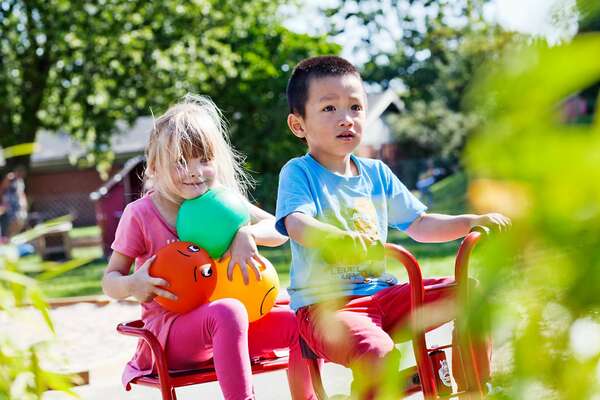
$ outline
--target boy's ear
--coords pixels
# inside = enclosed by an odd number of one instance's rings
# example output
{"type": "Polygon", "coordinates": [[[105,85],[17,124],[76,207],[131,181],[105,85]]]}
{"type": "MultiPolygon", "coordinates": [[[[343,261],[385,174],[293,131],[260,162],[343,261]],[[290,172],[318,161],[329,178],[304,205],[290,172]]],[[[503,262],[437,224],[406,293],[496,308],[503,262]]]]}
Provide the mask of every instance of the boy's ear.
{"type": "Polygon", "coordinates": [[[300,138],[305,138],[306,135],[302,119],[300,116],[293,113],[290,113],[288,116],[287,121],[289,129],[291,130],[294,135],[300,138]]]}

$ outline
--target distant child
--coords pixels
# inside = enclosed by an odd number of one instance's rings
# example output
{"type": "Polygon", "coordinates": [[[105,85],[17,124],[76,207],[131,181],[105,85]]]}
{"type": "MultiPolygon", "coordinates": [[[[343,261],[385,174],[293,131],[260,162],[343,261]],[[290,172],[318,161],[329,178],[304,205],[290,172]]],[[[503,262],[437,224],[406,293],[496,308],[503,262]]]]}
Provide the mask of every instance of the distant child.
{"type": "MultiPolygon", "coordinates": [[[[190,369],[213,357],[220,386],[225,398],[237,400],[254,399],[250,357],[277,348],[290,348],[290,356],[288,378],[293,399],[315,399],[308,370],[301,356],[296,317],[289,308],[275,306],[270,313],[249,325],[246,309],[239,300],[225,298],[205,304],[185,314],[168,312],[152,299],[157,295],[175,300],[176,296],[160,287],[169,287],[165,280],[150,276],[148,272],[158,250],[178,239],[175,226],[178,210],[183,200],[198,197],[214,186],[221,185],[234,190],[246,201],[245,193],[249,180],[240,165],[240,158],[229,145],[225,127],[220,111],[208,97],[188,95],[182,102],[172,107],[155,121],[146,152],[147,164],[145,175],[151,188],[143,197],[127,205],[120,220],[112,246],[113,252],[103,278],[103,291],[117,300],[132,296],[141,302],[144,327],[153,332],[166,351],[169,369],[190,369]],[[132,263],[136,270],[129,274],[132,263]]],[[[250,272],[260,276],[257,245],[278,246],[288,240],[275,231],[273,216],[248,202],[252,223],[239,228],[228,251],[231,256],[230,268],[237,264],[245,277],[250,272]]],[[[123,384],[127,384],[136,377],[151,373],[154,369],[151,351],[145,342],[140,340],[135,354],[123,373],[123,384]]],[[[200,220],[192,223],[202,224],[200,220]]]]}
{"type": "MultiPolygon", "coordinates": [[[[426,213],[427,208],[405,187],[385,164],[379,160],[355,157],[352,153],[361,143],[366,113],[366,96],[361,76],[354,66],[340,57],[323,56],[306,59],[296,66],[288,82],[287,94],[290,111],[287,122],[292,133],[308,145],[308,154],[291,160],[281,169],[277,202],[276,229],[291,238],[292,261],[289,292],[291,297],[291,306],[297,313],[301,335],[308,345],[318,356],[351,368],[357,372],[355,379],[362,377],[366,383],[361,395],[370,398],[376,394],[385,358],[395,347],[391,335],[406,321],[410,302],[408,283],[399,283],[394,276],[386,273],[382,254],[381,245],[386,242],[388,226],[403,231],[418,242],[446,242],[465,236],[473,226],[483,225],[504,229],[511,223],[505,216],[496,213],[481,215],[468,214],[455,216],[426,213]]],[[[452,278],[424,279],[426,287],[425,301],[450,300],[455,296],[452,290],[435,290],[432,285],[451,282],[452,278]]]]}
{"type": "Polygon", "coordinates": [[[0,183],[0,234],[9,238],[21,232],[26,223],[28,204],[25,192],[25,179],[26,169],[22,166],[17,166],[13,171],[8,173],[0,183]]]}

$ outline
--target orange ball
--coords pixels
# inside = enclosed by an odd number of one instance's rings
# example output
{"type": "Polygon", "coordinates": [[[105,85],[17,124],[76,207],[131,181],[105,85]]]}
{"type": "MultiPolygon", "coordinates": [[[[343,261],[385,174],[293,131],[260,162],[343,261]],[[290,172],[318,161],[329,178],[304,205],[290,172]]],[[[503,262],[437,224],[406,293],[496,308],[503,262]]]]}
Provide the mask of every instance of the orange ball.
{"type": "Polygon", "coordinates": [[[154,277],[159,277],[169,282],[169,287],[164,288],[179,297],[175,301],[159,296],[153,299],[164,308],[172,312],[185,313],[208,301],[214,290],[217,283],[217,269],[214,262],[205,250],[190,242],[174,242],[157,251],[156,258],[149,269],[149,274],[154,277]]]}
{"type": "Polygon", "coordinates": [[[259,256],[262,263],[259,269],[261,274],[261,280],[258,281],[254,272],[249,268],[248,272],[249,278],[249,284],[245,286],[240,268],[236,265],[233,272],[233,279],[229,280],[227,274],[227,270],[230,258],[229,257],[220,262],[216,260],[217,278],[217,284],[214,291],[210,297],[210,301],[222,298],[234,298],[239,300],[245,305],[250,322],[260,319],[269,312],[275,303],[279,289],[279,280],[276,270],[266,258],[259,256]]]}

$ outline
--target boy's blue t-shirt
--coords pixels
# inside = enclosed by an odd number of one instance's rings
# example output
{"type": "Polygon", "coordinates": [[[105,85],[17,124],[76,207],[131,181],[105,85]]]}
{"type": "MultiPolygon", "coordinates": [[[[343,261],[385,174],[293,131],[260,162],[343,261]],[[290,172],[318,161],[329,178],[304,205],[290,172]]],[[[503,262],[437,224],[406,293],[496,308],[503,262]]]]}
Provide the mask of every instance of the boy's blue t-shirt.
{"type": "MultiPolygon", "coordinates": [[[[308,154],[289,161],[280,172],[276,212],[276,227],[279,232],[288,236],[284,221],[285,217],[295,212],[300,212],[347,231],[357,231],[383,243],[387,240],[388,227],[404,230],[427,209],[399,180],[382,161],[351,156],[358,170],[358,176],[343,177],[328,170],[308,154]]],[[[384,288],[397,283],[396,278],[386,273],[376,276],[367,275],[365,265],[330,265],[322,261],[315,249],[306,248],[291,239],[292,261],[289,292],[291,299],[291,307],[295,310],[306,305],[347,296],[371,295],[384,288]]],[[[373,271],[372,264],[368,270],[373,271]]]]}

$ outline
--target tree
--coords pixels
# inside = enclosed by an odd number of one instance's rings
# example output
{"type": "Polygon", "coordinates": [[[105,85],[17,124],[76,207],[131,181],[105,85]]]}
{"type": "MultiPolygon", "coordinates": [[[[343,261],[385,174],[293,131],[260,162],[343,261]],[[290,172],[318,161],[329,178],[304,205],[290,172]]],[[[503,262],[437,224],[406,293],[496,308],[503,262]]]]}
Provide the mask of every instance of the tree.
{"type": "Polygon", "coordinates": [[[306,146],[290,133],[286,121],[288,109],[285,93],[288,78],[294,65],[303,58],[320,54],[334,54],[340,51],[339,46],[328,43],[323,39],[316,39],[306,35],[293,33],[280,26],[261,26],[254,29],[245,37],[236,37],[231,39],[231,49],[241,58],[235,67],[241,72],[214,88],[214,97],[219,105],[223,106],[230,122],[233,142],[240,151],[247,156],[246,160],[248,169],[254,172],[257,180],[257,188],[254,193],[254,198],[264,207],[270,210],[274,210],[275,197],[273,193],[276,188],[279,170],[288,159],[306,152],[306,146]]]}
{"type": "Polygon", "coordinates": [[[464,94],[476,69],[485,60],[495,57],[517,35],[505,32],[497,25],[485,19],[483,8],[486,0],[441,1],[421,0],[375,0],[376,5],[349,1],[344,2],[340,8],[330,10],[329,13],[365,27],[365,35],[355,52],[367,54],[367,60],[363,67],[363,76],[367,82],[379,85],[384,88],[400,86],[407,111],[392,120],[400,147],[413,157],[439,157],[457,161],[467,138],[478,122],[476,115],[463,111],[462,104],[464,94]]]}
{"type": "MultiPolygon", "coordinates": [[[[580,0],[578,4],[580,12],[580,18],[579,22],[578,33],[581,34],[600,31],[600,5],[580,0]]],[[[586,102],[590,110],[590,117],[592,112],[597,106],[600,93],[600,82],[596,82],[596,83],[582,90],[580,95],[586,102]]]]}
{"type": "Polygon", "coordinates": [[[131,122],[139,115],[147,113],[149,104],[163,104],[172,92],[185,81],[183,72],[189,65],[195,65],[194,74],[215,78],[230,75],[233,55],[224,49],[219,39],[225,35],[218,23],[223,17],[199,18],[204,8],[209,11],[214,5],[209,3],[174,6],[174,2],[112,2],[30,1],[10,0],[1,2],[0,17],[2,58],[0,65],[2,132],[0,138],[2,146],[33,141],[39,128],[60,129],[72,134],[98,153],[105,150],[116,120],[121,119],[131,122]],[[198,39],[203,38],[204,47],[194,46],[194,33],[198,39]],[[208,59],[214,60],[209,65],[200,61],[208,59]],[[156,96],[149,102],[151,94],[156,96]]]}
{"type": "MultiPolygon", "coordinates": [[[[283,133],[265,132],[278,141],[286,131],[281,126],[286,112],[282,98],[288,68],[301,58],[318,53],[339,51],[338,46],[326,44],[325,39],[294,34],[282,27],[277,11],[283,1],[257,0],[141,1],[0,0],[0,146],[33,141],[39,129],[62,130],[72,135],[88,147],[90,155],[85,159],[105,170],[112,158],[108,144],[117,120],[132,122],[139,116],[161,111],[188,91],[211,95],[217,103],[228,111],[234,132],[233,136],[252,161],[265,156],[267,163],[253,161],[250,165],[259,171],[281,165],[281,158],[271,153],[265,155],[264,128],[283,133]]],[[[294,148],[293,141],[286,135],[279,149],[294,148]]],[[[19,159],[12,163],[21,163],[28,159],[19,159]]]]}

